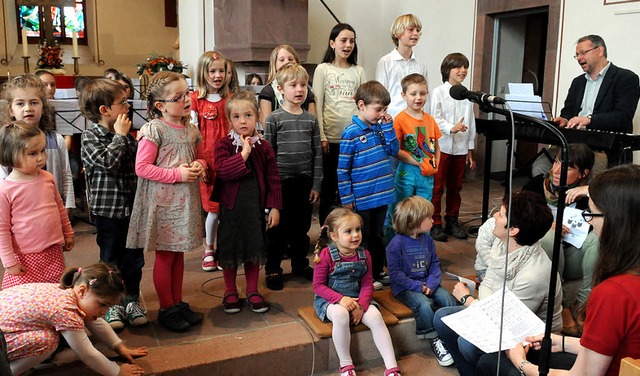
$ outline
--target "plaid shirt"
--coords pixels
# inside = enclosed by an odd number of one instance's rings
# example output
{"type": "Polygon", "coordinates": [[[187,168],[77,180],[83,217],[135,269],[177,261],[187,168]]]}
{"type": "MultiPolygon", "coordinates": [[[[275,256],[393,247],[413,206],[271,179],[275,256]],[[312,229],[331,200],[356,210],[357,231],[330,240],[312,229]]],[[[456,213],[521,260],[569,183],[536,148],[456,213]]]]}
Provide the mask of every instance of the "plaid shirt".
{"type": "Polygon", "coordinates": [[[122,219],[130,216],[135,196],[137,183],[137,176],[135,172],[135,161],[137,149],[137,142],[132,135],[123,136],[112,132],[98,124],[94,124],[92,128],[86,130],[82,133],[81,154],[86,174],[89,189],[88,196],[89,206],[93,214],[109,218],[122,219]]]}

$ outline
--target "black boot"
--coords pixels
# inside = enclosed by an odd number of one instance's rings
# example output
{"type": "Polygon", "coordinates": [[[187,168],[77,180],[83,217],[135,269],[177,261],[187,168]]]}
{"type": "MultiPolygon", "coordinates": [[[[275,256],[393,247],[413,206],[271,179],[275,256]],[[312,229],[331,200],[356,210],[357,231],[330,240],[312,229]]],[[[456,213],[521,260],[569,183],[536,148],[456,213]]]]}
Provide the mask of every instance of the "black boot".
{"type": "Polygon", "coordinates": [[[458,219],[459,218],[447,218],[445,219],[447,224],[445,230],[446,233],[450,234],[456,238],[459,239],[467,239],[467,234],[465,230],[462,225],[459,224],[458,219]]]}
{"type": "Polygon", "coordinates": [[[441,224],[436,224],[432,227],[430,235],[433,239],[437,241],[445,242],[449,239],[448,238],[443,229],[441,224]]]}

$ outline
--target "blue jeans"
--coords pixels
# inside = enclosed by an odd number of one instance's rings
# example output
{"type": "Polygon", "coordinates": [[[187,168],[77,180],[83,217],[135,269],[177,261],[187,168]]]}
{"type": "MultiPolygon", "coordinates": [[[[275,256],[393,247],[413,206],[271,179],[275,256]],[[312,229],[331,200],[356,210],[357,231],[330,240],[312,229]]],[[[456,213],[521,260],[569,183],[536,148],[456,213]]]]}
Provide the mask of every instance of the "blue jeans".
{"type": "MultiPolygon", "coordinates": [[[[476,376],[476,364],[469,363],[459,347],[460,342],[457,340],[461,339],[458,334],[446,325],[442,320],[443,317],[456,313],[466,308],[467,307],[459,305],[461,306],[444,307],[437,310],[434,316],[433,324],[440,337],[445,344],[445,346],[454,359],[455,364],[460,376],[476,376]]],[[[467,355],[469,349],[463,344],[464,350],[467,355]]]]}
{"type": "Polygon", "coordinates": [[[438,334],[434,328],[433,321],[435,311],[440,307],[454,306],[458,304],[454,297],[444,288],[440,285],[430,297],[418,292],[407,290],[401,292],[395,297],[401,302],[411,308],[414,314],[416,325],[416,335],[423,336],[427,339],[437,338],[438,334]]]}

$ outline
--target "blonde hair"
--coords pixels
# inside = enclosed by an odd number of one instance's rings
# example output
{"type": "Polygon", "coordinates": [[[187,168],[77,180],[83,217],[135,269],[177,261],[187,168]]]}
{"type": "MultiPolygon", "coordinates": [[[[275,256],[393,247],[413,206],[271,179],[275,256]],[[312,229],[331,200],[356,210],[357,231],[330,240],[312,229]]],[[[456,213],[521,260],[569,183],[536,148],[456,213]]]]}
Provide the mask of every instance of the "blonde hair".
{"type": "Polygon", "coordinates": [[[302,65],[298,64],[291,63],[287,63],[279,69],[276,73],[276,79],[279,85],[283,86],[287,82],[300,80],[305,82],[305,83],[309,80],[309,76],[306,70],[302,65]]]}
{"type": "Polygon", "coordinates": [[[231,111],[241,102],[249,103],[256,116],[256,120],[259,116],[259,110],[255,95],[254,93],[245,90],[241,90],[236,93],[227,100],[225,107],[225,113],[230,122],[231,117],[230,116],[231,111]]]}
{"type": "Polygon", "coordinates": [[[434,206],[430,201],[420,196],[415,196],[407,197],[398,203],[393,214],[393,228],[397,233],[405,235],[413,235],[415,231],[419,228],[424,220],[434,215],[434,206]]]}
{"type": "Polygon", "coordinates": [[[231,59],[227,59],[226,64],[226,72],[227,70],[226,79],[227,92],[233,94],[237,93],[240,89],[240,85],[239,83],[238,76],[235,64],[231,59]]]}
{"type": "MultiPolygon", "coordinates": [[[[162,71],[155,74],[151,79],[147,91],[147,115],[149,119],[157,118],[163,116],[162,112],[155,107],[156,102],[161,99],[165,94],[167,85],[173,82],[183,80],[186,82],[185,77],[178,73],[169,71],[162,71]]],[[[183,117],[183,123],[189,120],[189,117],[183,117]]],[[[189,96],[189,93],[185,94],[189,96]]]]}
{"type": "Polygon", "coordinates": [[[21,160],[29,140],[40,135],[44,132],[34,125],[29,124],[23,121],[14,121],[0,125],[0,165],[11,167],[15,167],[21,160]]]}
{"type": "Polygon", "coordinates": [[[399,37],[407,28],[412,27],[416,27],[421,34],[422,25],[418,17],[412,14],[405,14],[397,17],[394,21],[391,27],[390,32],[393,43],[398,47],[399,41],[399,37]]]}
{"type": "Polygon", "coordinates": [[[321,229],[314,251],[314,263],[319,263],[320,261],[319,252],[330,244],[331,242],[329,235],[331,233],[337,233],[342,226],[346,218],[353,217],[357,218],[361,225],[363,224],[363,220],[361,216],[352,210],[345,208],[339,207],[332,210],[326,218],[324,224],[321,229]]]}
{"type": "Polygon", "coordinates": [[[46,131],[55,131],[55,113],[53,108],[48,102],[46,98],[45,88],[41,79],[35,75],[29,74],[24,74],[26,75],[16,76],[5,84],[2,91],[2,98],[7,102],[2,105],[3,121],[10,121],[15,120],[15,117],[9,115],[11,106],[14,99],[15,91],[17,89],[35,89],[38,97],[41,101],[43,106],[43,111],[38,125],[41,130],[46,131]]]}
{"type": "Polygon", "coordinates": [[[299,56],[294,48],[287,44],[283,44],[275,47],[272,52],[270,58],[269,71],[269,75],[266,84],[270,84],[276,77],[276,61],[280,50],[284,49],[293,55],[295,60],[297,64],[300,64],[299,56]]]}
{"type": "Polygon", "coordinates": [[[207,81],[209,65],[214,61],[221,60],[225,69],[225,77],[223,86],[220,89],[218,93],[223,98],[228,95],[228,84],[227,76],[230,72],[227,72],[227,60],[224,55],[216,51],[207,51],[202,54],[198,60],[196,74],[198,95],[197,99],[202,99],[206,97],[208,93],[207,81]]]}

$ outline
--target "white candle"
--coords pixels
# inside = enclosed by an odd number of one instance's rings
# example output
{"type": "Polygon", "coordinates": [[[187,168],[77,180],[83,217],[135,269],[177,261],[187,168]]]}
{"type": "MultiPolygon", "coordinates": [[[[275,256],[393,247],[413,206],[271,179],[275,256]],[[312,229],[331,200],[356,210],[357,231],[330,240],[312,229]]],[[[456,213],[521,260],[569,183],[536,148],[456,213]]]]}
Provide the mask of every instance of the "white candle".
{"type": "Polygon", "coordinates": [[[23,28],[22,31],[22,42],[23,52],[23,56],[29,56],[28,43],[26,29],[23,28]]]}
{"type": "Polygon", "coordinates": [[[73,57],[79,57],[78,49],[77,32],[74,30],[72,33],[72,43],[73,53],[73,57]]]}

